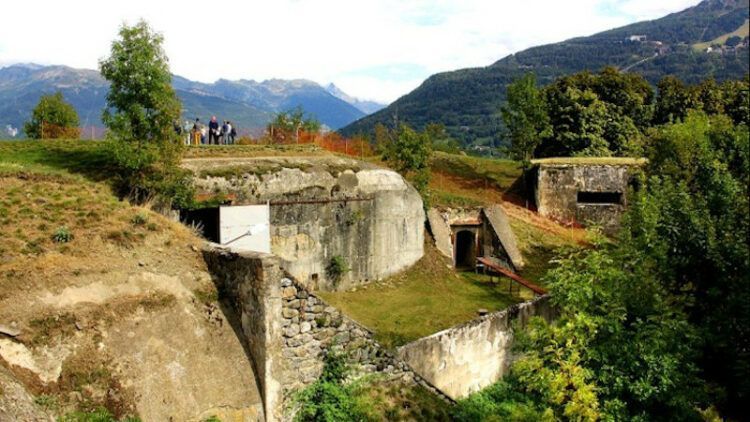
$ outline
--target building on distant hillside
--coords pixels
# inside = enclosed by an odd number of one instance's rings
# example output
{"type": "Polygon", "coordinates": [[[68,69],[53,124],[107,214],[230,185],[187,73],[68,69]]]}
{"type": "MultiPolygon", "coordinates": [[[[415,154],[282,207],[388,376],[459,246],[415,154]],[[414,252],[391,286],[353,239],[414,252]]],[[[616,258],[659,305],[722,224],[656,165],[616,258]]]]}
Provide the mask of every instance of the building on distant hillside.
{"type": "Polygon", "coordinates": [[[646,163],[646,159],[605,157],[568,157],[532,160],[532,178],[534,186],[534,194],[537,210],[540,215],[568,223],[576,223],[599,226],[607,233],[613,233],[619,226],[621,215],[627,205],[627,192],[634,173],[646,163]]]}
{"type": "Polygon", "coordinates": [[[643,42],[647,41],[647,36],[645,35],[631,35],[628,37],[628,41],[635,42],[643,42]]]}

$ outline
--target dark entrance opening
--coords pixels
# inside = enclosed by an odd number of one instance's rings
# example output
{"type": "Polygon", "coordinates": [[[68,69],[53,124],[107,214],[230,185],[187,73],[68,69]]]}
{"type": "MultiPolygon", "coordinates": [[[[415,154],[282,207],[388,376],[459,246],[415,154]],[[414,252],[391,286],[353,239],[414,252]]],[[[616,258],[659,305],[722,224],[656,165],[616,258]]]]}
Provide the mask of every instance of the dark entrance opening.
{"type": "Polygon", "coordinates": [[[180,210],[180,219],[184,224],[198,228],[204,238],[210,241],[218,243],[219,241],[219,210],[218,206],[213,208],[205,208],[186,210],[180,210]]]}
{"type": "Polygon", "coordinates": [[[593,192],[579,191],[577,197],[577,202],[581,204],[621,204],[622,198],[622,192],[593,192]]]}
{"type": "Polygon", "coordinates": [[[457,232],[454,245],[455,263],[456,268],[474,268],[476,259],[476,245],[475,236],[473,232],[465,230],[457,232]]]}

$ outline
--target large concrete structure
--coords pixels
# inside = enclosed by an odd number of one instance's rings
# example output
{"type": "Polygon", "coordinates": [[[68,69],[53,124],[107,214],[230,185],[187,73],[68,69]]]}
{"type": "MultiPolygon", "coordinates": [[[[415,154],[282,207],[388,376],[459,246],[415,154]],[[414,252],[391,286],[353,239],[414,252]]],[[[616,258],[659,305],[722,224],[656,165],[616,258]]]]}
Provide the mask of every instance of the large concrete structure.
{"type": "MultiPolygon", "coordinates": [[[[201,195],[222,198],[230,205],[270,204],[271,252],[281,258],[282,266],[306,287],[324,291],[343,290],[391,275],[410,266],[423,256],[425,215],[420,194],[397,173],[354,160],[329,156],[325,157],[277,157],[238,159],[210,159],[188,160],[183,165],[196,174],[195,183],[201,195]],[[334,260],[346,268],[336,270],[331,270],[334,260]]],[[[208,239],[215,239],[218,215],[214,208],[194,213],[206,229],[208,239]]]]}
{"type": "Polygon", "coordinates": [[[621,215],[627,205],[627,193],[634,171],[646,163],[645,159],[602,157],[569,157],[533,160],[531,173],[534,184],[534,193],[537,209],[539,214],[562,222],[601,226],[605,232],[610,233],[616,230],[619,226],[621,215]]]}

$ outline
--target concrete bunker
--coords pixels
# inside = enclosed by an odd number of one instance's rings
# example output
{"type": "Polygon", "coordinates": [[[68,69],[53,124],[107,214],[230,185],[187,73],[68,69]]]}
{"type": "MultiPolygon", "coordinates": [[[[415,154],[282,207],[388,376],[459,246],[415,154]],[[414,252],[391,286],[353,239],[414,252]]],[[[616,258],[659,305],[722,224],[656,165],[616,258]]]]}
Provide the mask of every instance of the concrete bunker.
{"type": "Polygon", "coordinates": [[[463,269],[474,268],[479,257],[491,259],[511,271],[517,271],[523,268],[524,264],[522,256],[517,246],[517,241],[510,226],[508,217],[499,205],[494,205],[486,208],[434,208],[429,210],[427,214],[430,227],[438,249],[443,254],[452,259],[454,267],[463,269]]]}
{"type": "MultiPolygon", "coordinates": [[[[396,172],[347,158],[325,156],[321,157],[279,157],[184,160],[183,167],[193,171],[198,194],[227,206],[269,204],[270,252],[281,259],[282,267],[309,289],[327,291],[344,290],[386,277],[410,266],[422,257],[425,215],[420,194],[396,172]],[[346,271],[333,277],[328,269],[333,261],[345,263],[346,271]]],[[[204,232],[209,239],[217,241],[216,227],[224,224],[213,209],[193,210],[191,216],[205,217],[204,232]]]]}
{"type": "Polygon", "coordinates": [[[534,198],[538,213],[543,216],[567,223],[577,223],[585,225],[598,225],[607,233],[613,233],[619,227],[621,215],[627,206],[627,196],[635,171],[646,163],[645,159],[617,157],[568,157],[532,160],[531,179],[533,183],[534,198]]]}

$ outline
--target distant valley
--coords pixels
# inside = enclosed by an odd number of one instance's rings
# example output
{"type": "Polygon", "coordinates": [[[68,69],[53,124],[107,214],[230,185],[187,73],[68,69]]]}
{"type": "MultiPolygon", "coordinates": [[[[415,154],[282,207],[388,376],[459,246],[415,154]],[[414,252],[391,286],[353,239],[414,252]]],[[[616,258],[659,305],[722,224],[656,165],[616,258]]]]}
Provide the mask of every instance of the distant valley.
{"type": "MultiPolygon", "coordinates": [[[[261,82],[245,79],[234,81],[221,79],[211,84],[193,81],[174,74],[173,85],[183,105],[183,118],[192,120],[197,117],[206,120],[213,115],[233,121],[240,129],[240,133],[258,133],[272,118],[275,113],[299,107],[328,127],[335,130],[384,107],[385,105],[369,101],[363,101],[348,95],[332,84],[325,87],[308,80],[289,80],[273,79],[261,82]]],[[[61,91],[65,97],[78,111],[82,126],[100,128],[93,131],[100,135],[101,122],[100,118],[109,86],[96,70],[71,68],[66,66],[45,66],[33,64],[17,64],[0,69],[0,129],[15,128],[21,130],[41,95],[61,91]]],[[[88,130],[83,136],[88,137],[88,130]]]]}

